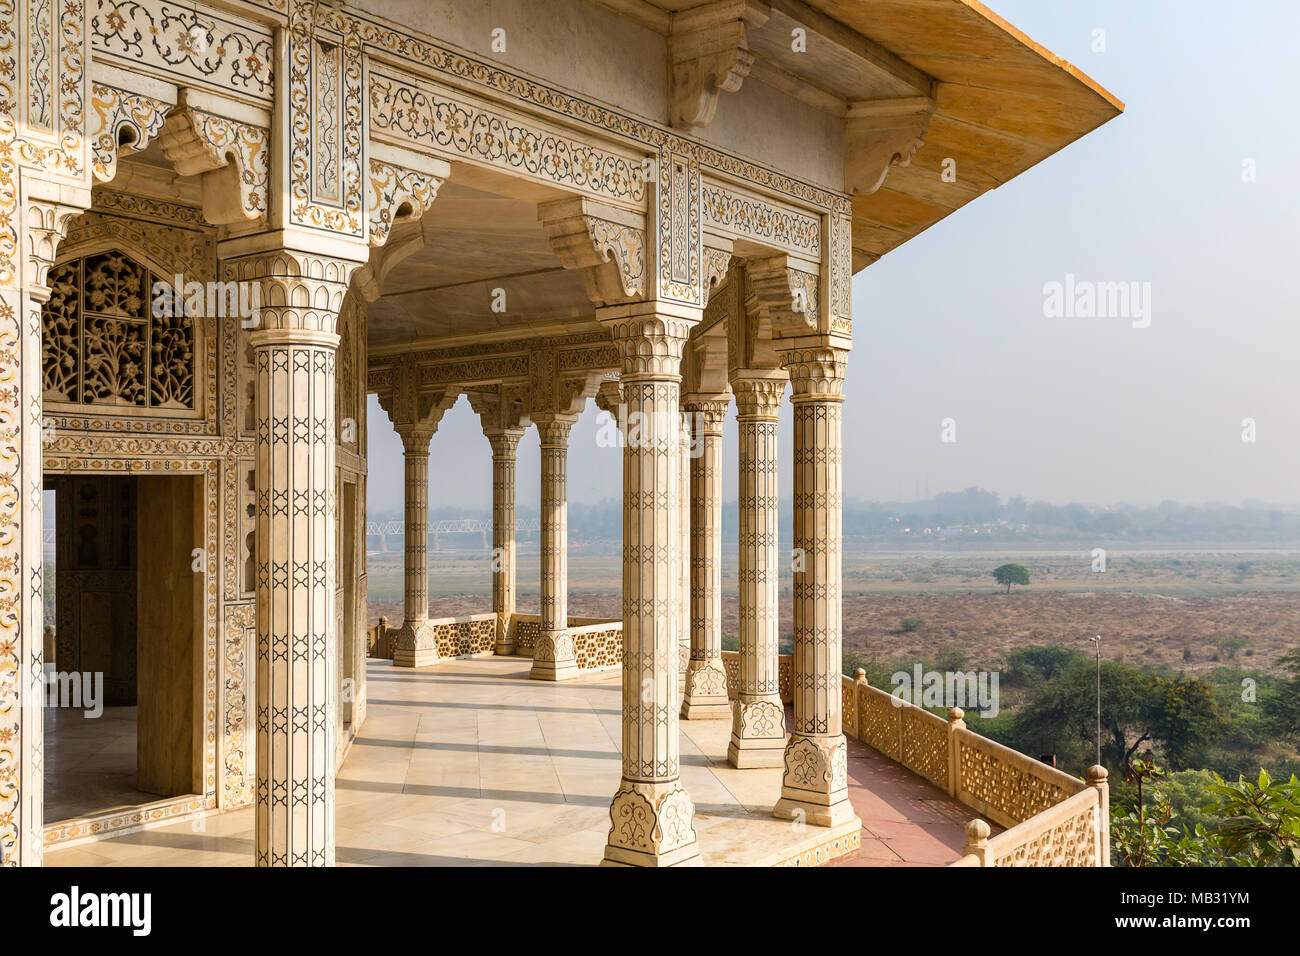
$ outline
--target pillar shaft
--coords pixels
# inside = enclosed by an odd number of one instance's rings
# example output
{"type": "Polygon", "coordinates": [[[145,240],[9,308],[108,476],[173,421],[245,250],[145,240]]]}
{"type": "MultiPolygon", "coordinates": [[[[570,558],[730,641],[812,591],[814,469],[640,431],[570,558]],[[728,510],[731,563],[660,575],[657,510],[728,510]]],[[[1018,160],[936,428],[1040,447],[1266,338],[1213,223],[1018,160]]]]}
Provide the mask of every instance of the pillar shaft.
{"type": "Polygon", "coordinates": [[[785,751],[782,795],[773,813],[779,817],[805,820],[813,825],[833,826],[855,818],[847,790],[847,750],[842,728],[841,689],[841,623],[842,507],[841,426],[845,353],[839,350],[823,349],[788,353],[784,362],[790,373],[794,416],[794,529],[795,569],[793,583],[794,638],[793,685],[795,726],[785,751]]]}
{"type": "Polygon", "coordinates": [[[44,784],[42,774],[43,730],[43,576],[42,515],[43,459],[42,307],[49,299],[48,273],[71,220],[91,203],[89,190],[41,181],[31,169],[16,171],[10,160],[21,160],[19,151],[0,157],[10,200],[18,200],[8,224],[19,247],[11,250],[14,271],[0,278],[0,424],[0,780],[0,866],[39,866],[43,864],[44,784]],[[68,205],[53,198],[76,199],[79,205],[68,205]]]}
{"type": "Polygon", "coordinates": [[[256,861],[258,866],[321,866],[334,864],[335,628],[336,511],[335,488],[335,355],[338,339],[332,332],[296,329],[254,333],[257,423],[256,495],[257,737],[256,861]]]}
{"type": "Polygon", "coordinates": [[[726,678],[721,656],[722,554],[721,518],[722,500],[722,454],[723,428],[728,402],[724,399],[686,403],[695,443],[694,454],[689,463],[690,477],[690,658],[686,678],[681,715],[684,719],[731,718],[726,678]]]}
{"type": "Polygon", "coordinates": [[[785,743],[784,710],[779,691],[778,570],[778,483],[777,460],[779,407],[787,376],[779,371],[733,378],[739,433],[739,498],[738,521],[739,559],[739,685],[728,752],[729,763],[739,768],[780,767],[785,743]]]}
{"type": "Polygon", "coordinates": [[[576,677],[578,672],[573,642],[567,631],[567,450],[568,434],[577,416],[557,416],[540,419],[535,415],[534,420],[539,432],[541,467],[541,567],[540,632],[536,644],[530,676],[536,679],[558,680],[576,677]]]}
{"type": "Polygon", "coordinates": [[[433,431],[401,425],[395,428],[403,442],[404,470],[404,622],[394,638],[394,667],[418,667],[430,665],[437,662],[437,648],[432,629],[427,625],[429,604],[428,579],[428,476],[429,450],[433,431]]]}
{"type": "Polygon", "coordinates": [[[428,619],[429,602],[428,579],[428,472],[430,435],[408,433],[402,436],[404,448],[404,607],[405,621],[411,623],[428,619]]]}
{"type": "Polygon", "coordinates": [[[677,613],[671,602],[679,572],[671,560],[678,536],[680,481],[679,399],[681,354],[691,326],[699,317],[682,318],[659,313],[649,306],[624,306],[598,310],[623,359],[621,382],[630,431],[624,447],[623,607],[624,627],[622,781],[610,807],[611,827],[605,853],[607,864],[666,866],[700,861],[693,821],[694,806],[679,777],[679,695],[678,650],[673,622],[677,613]]]}
{"type": "Polygon", "coordinates": [[[499,655],[510,655],[514,653],[511,619],[516,609],[516,469],[518,444],[523,432],[520,427],[486,433],[492,448],[493,474],[493,519],[492,534],[493,556],[493,609],[497,616],[497,634],[495,651],[499,655]]]}
{"type": "Polygon", "coordinates": [[[689,665],[691,646],[691,576],[690,565],[691,543],[691,510],[690,479],[692,435],[689,419],[684,413],[679,415],[679,440],[678,509],[676,563],[678,570],[676,597],[679,656],[679,676],[683,688],[689,665]]]}

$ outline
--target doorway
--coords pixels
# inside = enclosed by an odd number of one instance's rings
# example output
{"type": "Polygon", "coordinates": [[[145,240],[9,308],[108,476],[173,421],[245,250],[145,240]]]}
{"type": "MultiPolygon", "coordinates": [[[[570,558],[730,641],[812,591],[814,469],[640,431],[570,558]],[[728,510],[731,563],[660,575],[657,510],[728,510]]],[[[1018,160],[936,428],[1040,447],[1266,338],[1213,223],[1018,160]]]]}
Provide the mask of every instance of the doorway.
{"type": "Polygon", "coordinates": [[[45,820],[52,824],[202,791],[200,724],[202,682],[200,672],[204,574],[208,562],[202,558],[202,485],[196,477],[165,475],[70,475],[46,477],[47,498],[54,497],[46,528],[53,524],[54,560],[45,585],[54,593],[54,633],[47,636],[45,731],[45,820]]]}

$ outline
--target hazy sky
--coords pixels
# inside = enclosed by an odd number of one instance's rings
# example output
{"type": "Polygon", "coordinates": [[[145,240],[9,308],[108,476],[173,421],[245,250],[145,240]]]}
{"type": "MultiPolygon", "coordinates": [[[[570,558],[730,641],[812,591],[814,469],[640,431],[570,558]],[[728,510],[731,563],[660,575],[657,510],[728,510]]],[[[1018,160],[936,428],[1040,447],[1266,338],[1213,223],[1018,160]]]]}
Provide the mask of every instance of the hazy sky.
{"type": "MultiPolygon", "coordinates": [[[[855,346],[848,365],[844,469],[847,495],[867,499],[904,499],[977,485],[1004,495],[1099,504],[1263,500],[1285,504],[1300,503],[1300,368],[1300,262],[1300,89],[1294,43],[1300,32],[1300,2],[1255,0],[1229,5],[1205,0],[985,0],[996,12],[1109,89],[1127,105],[1125,114],[948,218],[859,274],[854,283],[855,346]],[[1128,318],[1045,318],[1044,284],[1078,280],[1150,283],[1150,325],[1136,329],[1128,318]],[[944,418],[956,420],[956,443],[940,441],[944,418]],[[1242,419],[1256,420],[1256,442],[1242,442],[1242,419]],[[1096,28],[1105,30],[1105,53],[1092,51],[1096,28]],[[1253,161],[1257,181],[1242,182],[1245,160],[1253,161]]],[[[433,443],[430,505],[490,508],[491,452],[464,398],[446,415],[433,443]]],[[[596,447],[596,409],[590,403],[570,440],[569,500],[592,502],[621,494],[620,451],[596,447]]],[[[401,510],[402,448],[372,397],[369,447],[371,512],[401,510]]],[[[519,448],[518,503],[535,509],[538,499],[537,431],[531,430],[519,448]]],[[[735,497],[735,417],[728,417],[726,496],[735,497]]],[[[781,476],[783,497],[791,492],[787,426],[781,476]]]]}

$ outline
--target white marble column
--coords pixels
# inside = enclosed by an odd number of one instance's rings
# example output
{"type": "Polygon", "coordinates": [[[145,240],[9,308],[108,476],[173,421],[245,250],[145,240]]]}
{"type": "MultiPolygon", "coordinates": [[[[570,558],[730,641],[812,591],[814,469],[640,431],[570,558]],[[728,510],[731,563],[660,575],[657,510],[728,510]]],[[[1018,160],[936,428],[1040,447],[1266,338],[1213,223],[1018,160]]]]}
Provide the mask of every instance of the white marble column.
{"type": "Polygon", "coordinates": [[[578,672],[573,641],[567,630],[567,447],[569,431],[576,420],[576,415],[538,414],[532,417],[539,433],[541,465],[541,623],[529,677],[542,680],[561,680],[576,677],[578,672]]]}
{"type": "Polygon", "coordinates": [[[683,691],[690,660],[691,642],[691,602],[690,541],[692,520],[690,488],[691,447],[692,437],[690,423],[683,408],[679,417],[680,441],[679,445],[678,510],[676,561],[678,571],[676,605],[678,610],[677,625],[679,652],[679,677],[683,691]]]}
{"type": "Polygon", "coordinates": [[[0,277],[0,609],[0,789],[0,861],[6,866],[39,866],[43,864],[44,784],[42,776],[43,730],[42,463],[43,429],[42,394],[42,307],[49,299],[48,273],[72,219],[91,203],[89,190],[37,180],[31,170],[15,171],[7,159],[22,159],[16,155],[0,158],[12,199],[19,201],[11,223],[19,248],[11,248],[13,273],[0,277]],[[82,205],[70,206],[55,198],[78,200],[82,205]]]}
{"type": "MultiPolygon", "coordinates": [[[[276,248],[242,256],[225,256],[226,279],[262,283],[261,324],[253,333],[256,416],[256,620],[257,770],[255,857],[258,866],[321,866],[334,864],[334,806],[336,725],[335,590],[337,572],[335,374],[338,311],[356,263],[276,248]]],[[[234,249],[263,240],[258,236],[229,241],[234,249]]]]}
{"type": "Polygon", "coordinates": [[[428,468],[432,430],[399,425],[396,430],[403,443],[404,471],[404,622],[393,638],[394,667],[422,667],[437,663],[437,648],[429,625],[428,556],[428,468]]]}
{"type": "Polygon", "coordinates": [[[793,583],[794,647],[793,669],[794,727],[785,752],[782,795],[774,810],[775,816],[830,827],[856,818],[848,798],[846,741],[842,730],[841,687],[841,623],[842,512],[841,423],[846,352],[825,348],[787,352],[782,357],[791,379],[794,419],[794,544],[797,560],[793,583]]]}
{"type": "Polygon", "coordinates": [[[717,399],[688,401],[686,405],[695,442],[695,455],[690,460],[689,498],[691,513],[690,546],[690,659],[686,676],[681,715],[683,719],[730,719],[732,715],[728,699],[726,676],[721,657],[722,550],[721,521],[722,499],[722,446],[725,417],[729,402],[725,395],[717,399]]]}
{"type": "Polygon", "coordinates": [[[674,625],[677,611],[666,598],[674,593],[679,572],[670,559],[676,547],[680,486],[679,403],[681,354],[692,325],[699,320],[699,310],[682,309],[679,315],[647,304],[598,308],[598,316],[610,331],[622,358],[621,387],[628,414],[629,438],[624,447],[623,609],[625,648],[622,695],[623,731],[621,784],[611,803],[611,824],[604,860],[606,864],[661,866],[699,863],[700,857],[693,822],[694,806],[680,780],[678,650],[674,625]]]}
{"type": "Polygon", "coordinates": [[[485,431],[492,448],[493,474],[493,609],[497,616],[497,635],[495,649],[497,655],[514,655],[513,635],[509,625],[516,608],[516,570],[517,554],[516,531],[516,468],[518,444],[524,431],[523,427],[485,431]]]}
{"type": "Polygon", "coordinates": [[[779,695],[778,568],[778,424],[780,403],[787,375],[779,371],[758,371],[734,374],[731,383],[736,402],[739,431],[738,567],[739,595],[739,685],[727,758],[733,766],[744,769],[781,766],[785,745],[784,708],[779,695]]]}

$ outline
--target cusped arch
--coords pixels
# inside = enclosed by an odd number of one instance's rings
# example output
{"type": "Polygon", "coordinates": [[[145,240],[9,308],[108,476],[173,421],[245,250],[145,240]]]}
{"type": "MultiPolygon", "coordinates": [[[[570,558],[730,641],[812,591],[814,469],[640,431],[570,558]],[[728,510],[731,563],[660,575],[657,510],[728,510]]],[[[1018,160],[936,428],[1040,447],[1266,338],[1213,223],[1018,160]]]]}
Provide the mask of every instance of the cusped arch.
{"type": "Polygon", "coordinates": [[[174,232],[149,224],[91,213],[73,226],[49,274],[51,298],[42,311],[43,339],[42,359],[43,397],[46,408],[114,414],[196,417],[203,414],[207,380],[207,355],[215,336],[207,312],[185,307],[185,294],[200,291],[206,305],[214,268],[198,248],[175,241],[174,232]]]}

